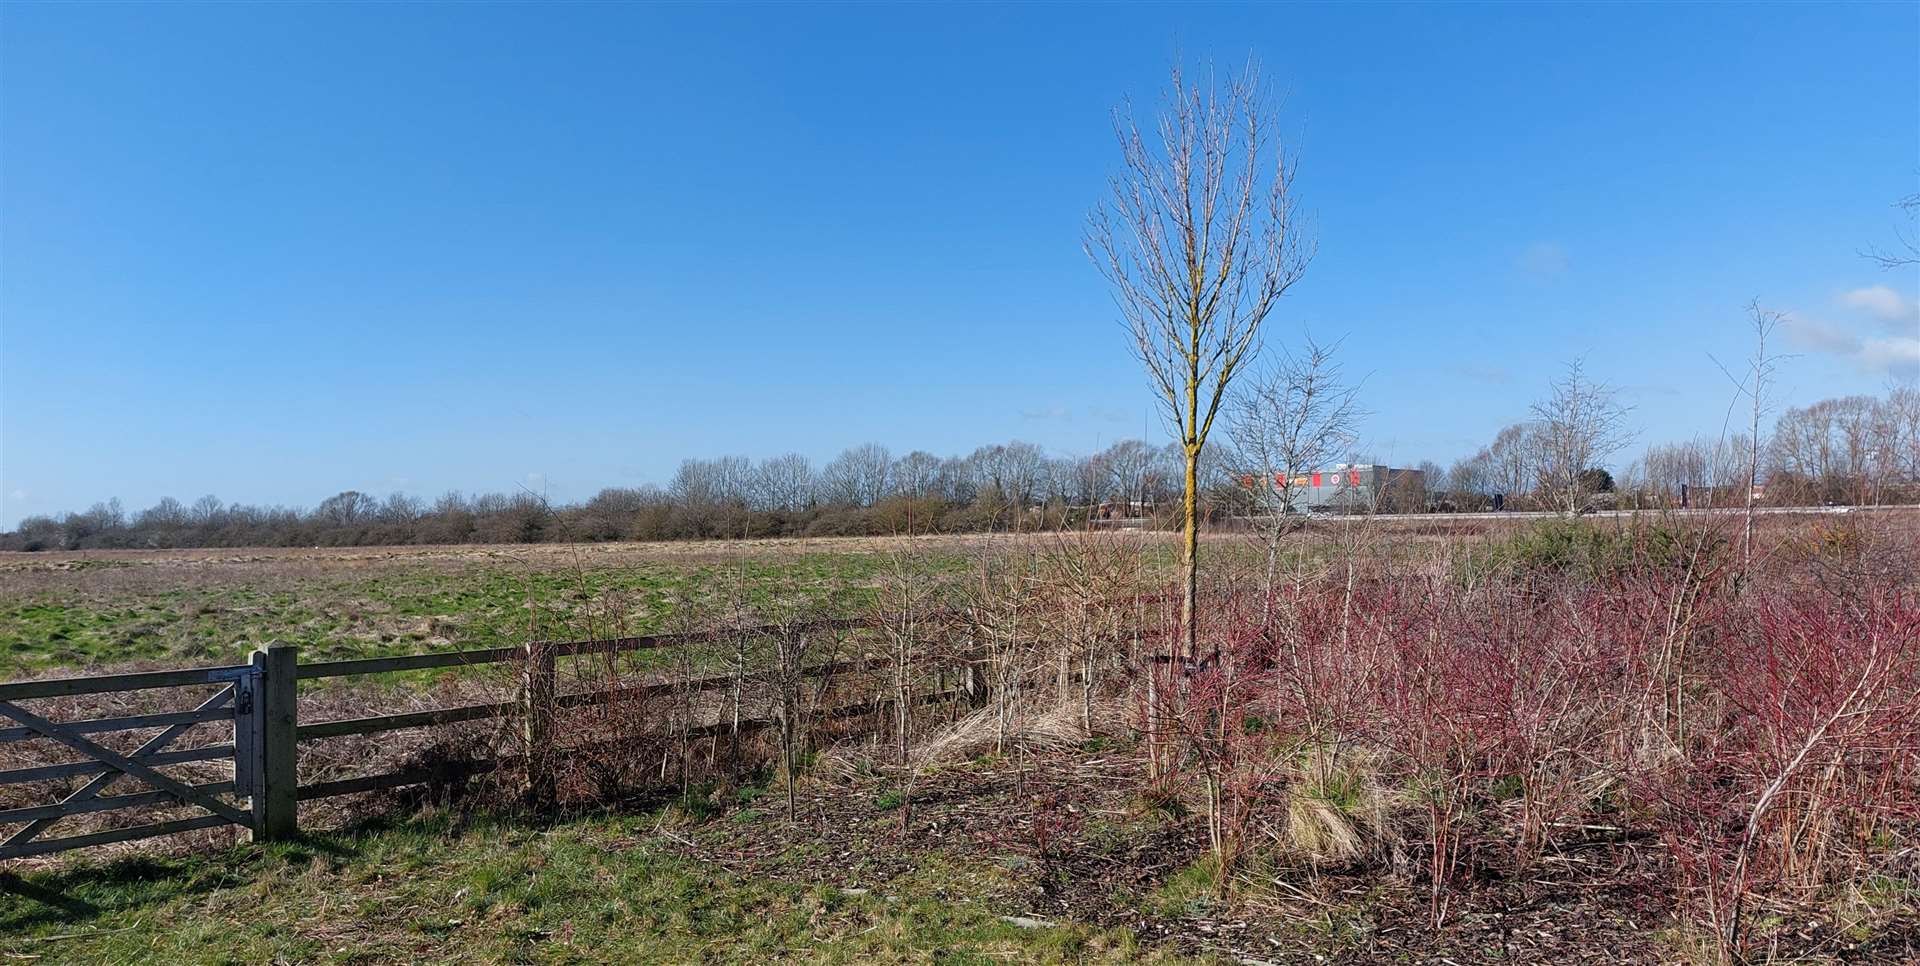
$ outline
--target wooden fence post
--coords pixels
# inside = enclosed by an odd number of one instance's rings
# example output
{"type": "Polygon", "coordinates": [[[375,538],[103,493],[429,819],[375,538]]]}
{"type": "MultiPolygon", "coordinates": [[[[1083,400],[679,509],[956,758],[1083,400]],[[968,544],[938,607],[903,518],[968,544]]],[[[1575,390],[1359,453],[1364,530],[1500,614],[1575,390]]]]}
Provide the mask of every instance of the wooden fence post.
{"type": "Polygon", "coordinates": [[[987,659],[974,634],[969,630],[966,648],[963,657],[964,662],[962,681],[961,685],[970,706],[977,709],[986,706],[989,695],[989,687],[985,671],[984,664],[987,659]]]}
{"type": "Polygon", "coordinates": [[[551,799],[553,792],[550,755],[552,718],[556,675],[555,656],[551,648],[542,643],[530,642],[525,645],[522,688],[520,696],[526,755],[526,792],[529,802],[537,806],[547,804],[551,799]]]}
{"type": "Polygon", "coordinates": [[[298,834],[297,810],[298,646],[275,641],[254,651],[251,662],[261,672],[251,716],[257,724],[256,740],[258,768],[254,778],[255,793],[252,799],[253,839],[263,841],[291,838],[298,834]]]}

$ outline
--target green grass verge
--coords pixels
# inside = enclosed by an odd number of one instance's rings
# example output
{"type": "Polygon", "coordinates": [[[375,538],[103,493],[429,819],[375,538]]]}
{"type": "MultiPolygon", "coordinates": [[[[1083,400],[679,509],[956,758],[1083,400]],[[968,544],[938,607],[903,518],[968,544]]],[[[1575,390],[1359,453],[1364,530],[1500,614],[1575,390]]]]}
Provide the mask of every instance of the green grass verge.
{"type": "Polygon", "coordinates": [[[428,817],[266,847],[240,846],[215,854],[77,864],[61,870],[0,878],[0,955],[43,963],[512,962],[756,963],[782,961],[842,963],[1171,962],[1165,955],[1136,945],[1131,934],[1068,924],[1028,930],[1004,922],[989,908],[922,885],[921,877],[905,876],[865,896],[833,888],[742,878],[662,849],[651,816],[591,816],[541,828],[486,818],[428,817]]]}

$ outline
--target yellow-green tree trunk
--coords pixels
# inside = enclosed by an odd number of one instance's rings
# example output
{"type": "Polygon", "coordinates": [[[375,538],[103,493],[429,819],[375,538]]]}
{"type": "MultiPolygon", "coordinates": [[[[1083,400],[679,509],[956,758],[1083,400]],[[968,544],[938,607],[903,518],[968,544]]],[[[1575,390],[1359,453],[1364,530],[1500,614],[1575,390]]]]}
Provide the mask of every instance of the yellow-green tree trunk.
{"type": "Polygon", "coordinates": [[[1197,562],[1199,517],[1197,483],[1198,447],[1190,444],[1185,447],[1183,519],[1183,533],[1181,563],[1183,578],[1183,624],[1182,639],[1183,657],[1189,661],[1196,657],[1197,627],[1197,562]]]}

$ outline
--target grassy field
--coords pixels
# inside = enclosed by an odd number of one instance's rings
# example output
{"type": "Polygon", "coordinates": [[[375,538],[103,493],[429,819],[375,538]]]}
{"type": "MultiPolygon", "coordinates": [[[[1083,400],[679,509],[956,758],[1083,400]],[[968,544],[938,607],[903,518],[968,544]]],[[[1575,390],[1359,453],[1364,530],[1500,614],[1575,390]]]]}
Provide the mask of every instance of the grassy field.
{"type": "Polygon", "coordinates": [[[672,631],[687,621],[704,624],[782,601],[829,613],[853,613],[871,602],[875,578],[907,547],[916,567],[943,569],[964,566],[964,553],[977,541],[846,541],[759,541],[734,544],[634,544],[563,547],[400,548],[364,550],[114,552],[0,555],[0,679],[49,670],[143,663],[181,665],[241,660],[254,645],[276,639],[301,645],[303,660],[328,660],[444,649],[513,646],[534,637],[565,639],[672,631]]]}
{"type": "MultiPolygon", "coordinates": [[[[262,848],[178,841],[32,861],[0,887],[0,955],[43,962],[392,962],[396,961],[671,962],[1179,962],[1196,953],[1167,925],[1153,938],[1129,925],[1141,915],[1185,916],[1193,889],[1152,878],[1080,897],[1090,913],[1032,893],[1036,859],[1022,829],[1036,776],[1004,762],[992,778],[953,771],[943,817],[940,795],[922,789],[917,834],[896,847],[903,794],[878,776],[856,787],[807,787],[820,821],[791,826],[749,788],[684,805],[595,814],[548,822],[417,810],[410,802],[361,802],[374,824],[343,824],[332,814],[304,842],[262,848]],[[1059,924],[1023,929],[1002,916],[1036,916],[1059,924]],[[978,817],[991,823],[964,836],[953,831],[978,817]]],[[[981,554],[1011,549],[1005,537],[672,545],[123,552],[0,556],[0,678],[99,667],[227,663],[267,639],[299,643],[307,660],[516,644],[528,639],[671,631],[786,601],[848,614],[870,607],[886,574],[898,566],[958,576],[981,554]]],[[[1091,827],[1106,848],[1129,842],[1109,822],[1091,827]]]]}
{"type": "MultiPolygon", "coordinates": [[[[742,877],[674,853],[675,839],[658,833],[659,814],[577,819],[545,827],[434,815],[270,848],[242,846],[217,854],[87,865],[5,881],[0,891],[0,952],[10,958],[52,963],[662,962],[754,963],[780,961],[860,963],[1112,962],[1173,961],[1172,957],[1139,947],[1128,933],[1070,925],[1022,929],[956,888],[982,872],[929,864],[881,892],[742,877]]],[[[721,826],[673,833],[686,842],[725,833],[721,826]]]]}
{"type": "MultiPolygon", "coordinates": [[[[999,535],[513,546],[191,550],[0,553],[0,680],[52,671],[139,665],[182,666],[243,660],[253,646],[275,640],[298,644],[305,662],[519,644],[531,638],[571,639],[669,632],[755,619],[752,614],[790,605],[818,614],[857,615],[871,606],[884,575],[903,567],[952,578],[964,572],[982,556],[1027,550],[1041,554],[1070,535],[999,535]]],[[[1258,555],[1248,536],[1219,533],[1208,538],[1217,560],[1258,555]]],[[[1420,552],[1458,534],[1407,533],[1373,551],[1420,552]]],[[[1142,540],[1151,567],[1172,564],[1170,534],[1148,534],[1142,540]]]]}
{"type": "MultiPolygon", "coordinates": [[[[317,802],[305,840],[266,847],[232,845],[233,829],[20,863],[0,875],[0,958],[52,962],[1137,962],[1661,962],[1712,959],[1691,886],[1674,873],[1684,834],[1697,805],[1621,786],[1635,761],[1583,765],[1556,784],[1506,732],[1407,727],[1401,697],[1443,694],[1437,710],[1476,707],[1544,678],[1522,673],[1500,690],[1509,647],[1525,669],[1584,641],[1577,694],[1609,693],[1629,673],[1676,572],[1675,531],[1648,524],[1547,522],[1493,533],[1430,525],[1300,539],[1284,565],[1321,585],[1281,601],[1305,632],[1295,649],[1349,642],[1327,660],[1364,659],[1378,709],[1354,716],[1341,771],[1267,725],[1269,697],[1242,716],[1245,784],[1264,809],[1250,850],[1228,878],[1210,852],[1197,770],[1151,780],[1121,667],[1100,672],[1117,691],[1083,707],[1063,684],[1081,578],[1125,556],[1132,586],[1158,587],[1171,557],[1164,539],[1067,549],[1061,537],[961,537],[636,545],[0,554],[0,677],[236,661],[268,639],[301,644],[305,661],[715,627],[784,611],[849,615],[888,610],[901,570],[978,589],[977,613],[1023,605],[1015,662],[1034,685],[995,738],[995,709],[952,702],[916,721],[911,759],[881,730],[831,731],[801,756],[791,814],[767,734],[723,764],[719,742],[689,744],[676,759],[643,740],[604,760],[583,752],[562,813],[517,814],[518,784],[317,802]],[[1532,812],[1516,775],[1567,788],[1565,820],[1530,850],[1514,846],[1532,812]],[[1441,877],[1422,868],[1440,849],[1433,803],[1444,801],[1470,857],[1441,877]],[[1321,605],[1339,598],[1338,552],[1379,571],[1352,612],[1321,605]],[[1470,744],[1477,763],[1456,781],[1436,786],[1422,750],[1470,744]],[[1496,640],[1503,649],[1408,650],[1404,643],[1496,640]],[[999,592],[973,570],[994,555],[999,592]]],[[[1821,520],[1771,523],[1749,594],[1710,598],[1715,625],[1798,647],[1884,634],[1887,648],[1911,644],[1912,520],[1875,530],[1821,520]]],[[[1752,948],[1779,947],[1808,962],[1906,962],[1920,946],[1920,916],[1899,824],[1860,848],[1856,867],[1831,888],[1773,893],[1748,916],[1752,948]]],[[[465,754],[511,752],[513,736],[484,722],[313,742],[301,752],[302,783],[358,776],[465,754]]],[[[467,669],[420,687],[418,678],[308,687],[314,720],[507,699],[518,679],[467,669]]],[[[1693,679],[1689,708],[1734,708],[1718,696],[1772,681],[1732,634],[1702,634],[1725,649],[1693,679]]],[[[1631,704],[1558,700],[1569,744],[1615,749],[1640,719],[1586,712],[1631,704]]],[[[1244,594],[1264,563],[1244,535],[1212,536],[1214,577],[1244,594]]],[[[1698,783],[1661,786],[1671,796],[1730,788],[1727,816],[1748,809],[1738,761],[1702,755],[1698,783]]],[[[1288,693],[1343,708],[1355,689],[1301,671],[1288,693]]],[[[641,653],[686,674],[700,667],[692,647],[641,653]]],[[[571,720],[593,738],[631,734],[584,712],[571,720]]],[[[1460,721],[1499,720],[1530,708],[1493,704],[1460,721]]],[[[67,704],[61,718],[141,711],[67,704]]],[[[1722,712],[1764,749],[1759,724],[1722,712]]],[[[861,631],[845,647],[870,649],[883,635],[861,631]]],[[[1908,694],[1908,678],[1888,676],[1888,694],[1908,694]]],[[[627,720],[661,721],[666,703],[627,720]]],[[[1697,544],[1728,555],[1724,534],[1697,544]]]]}

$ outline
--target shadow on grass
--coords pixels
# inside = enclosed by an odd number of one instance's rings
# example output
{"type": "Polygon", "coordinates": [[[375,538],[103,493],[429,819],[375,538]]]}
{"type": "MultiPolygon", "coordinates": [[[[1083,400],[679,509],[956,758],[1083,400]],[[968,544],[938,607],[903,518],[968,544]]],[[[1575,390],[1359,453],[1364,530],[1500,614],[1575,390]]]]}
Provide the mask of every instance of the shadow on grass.
{"type": "Polygon", "coordinates": [[[41,917],[43,921],[79,922],[98,916],[101,910],[93,904],[52,887],[24,878],[10,871],[0,872],[0,897],[0,931],[19,928],[22,924],[15,921],[11,915],[14,905],[21,900],[37,903],[46,911],[58,915],[41,917]]]}
{"type": "Polygon", "coordinates": [[[345,832],[308,835],[273,845],[238,845],[216,852],[170,856],[130,855],[103,862],[80,860],[68,866],[24,874],[0,870],[0,934],[22,934],[46,926],[78,927],[103,918],[114,921],[127,912],[153,904],[188,898],[248,882],[268,866],[303,864],[320,854],[341,862],[362,855],[365,837],[375,829],[358,826],[345,832]]]}
{"type": "MultiPolygon", "coordinates": [[[[544,812],[440,809],[370,816],[337,831],[307,833],[289,840],[263,844],[242,844],[215,851],[169,855],[126,855],[100,862],[79,858],[64,866],[23,874],[0,869],[0,935],[18,935],[49,927],[74,928],[105,920],[103,925],[114,926],[129,913],[148,906],[202,896],[224,888],[246,884],[275,869],[305,867],[319,858],[338,865],[364,859],[384,839],[418,839],[422,848],[495,827],[550,828],[589,814],[638,814],[662,804],[652,800],[628,802],[618,809],[555,808],[544,812]]],[[[424,800],[409,803],[417,807],[432,808],[424,800]]]]}

